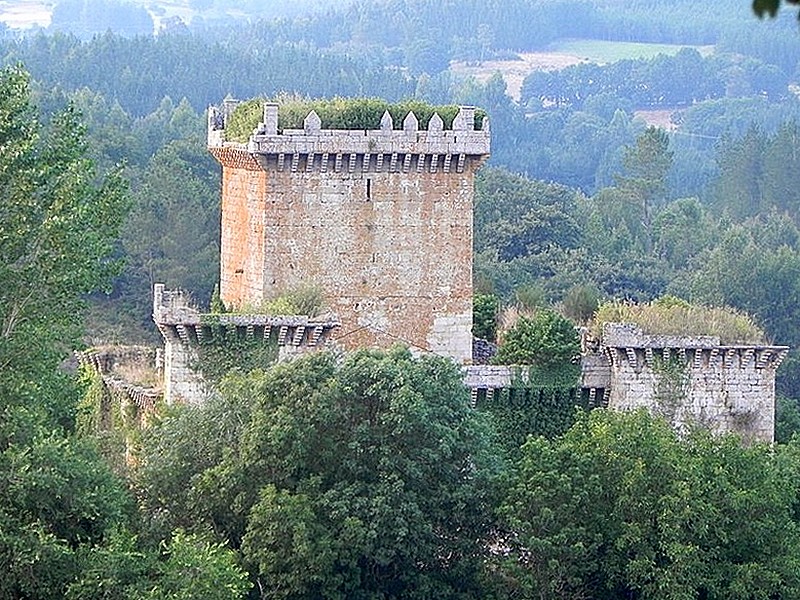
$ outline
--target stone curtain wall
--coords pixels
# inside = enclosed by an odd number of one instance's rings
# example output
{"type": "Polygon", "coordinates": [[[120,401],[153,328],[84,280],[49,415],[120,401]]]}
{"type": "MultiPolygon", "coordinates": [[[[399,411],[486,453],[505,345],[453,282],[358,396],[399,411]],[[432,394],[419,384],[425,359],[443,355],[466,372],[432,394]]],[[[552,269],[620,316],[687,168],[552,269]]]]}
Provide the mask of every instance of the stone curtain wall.
{"type": "Polygon", "coordinates": [[[663,416],[680,429],[694,422],[719,433],[736,432],[746,438],[767,441],[773,441],[774,424],[775,372],[788,351],[786,347],[748,346],[721,346],[717,338],[706,337],[648,336],[630,325],[607,324],[603,334],[603,346],[611,368],[609,408],[628,411],[642,406],[663,416]]]}
{"type": "Polygon", "coordinates": [[[315,112],[306,117],[305,128],[277,133],[277,105],[266,105],[264,121],[246,146],[223,142],[218,130],[209,133],[210,149],[223,166],[221,265],[221,298],[233,307],[256,306],[302,285],[320,285],[328,306],[342,323],[335,339],[345,349],[373,346],[386,347],[401,341],[416,349],[435,352],[469,363],[472,350],[472,228],[474,173],[489,152],[488,120],[480,131],[474,129],[474,109],[462,108],[451,130],[444,130],[441,119],[434,115],[427,130],[419,130],[416,118],[411,112],[397,131],[387,112],[379,130],[359,131],[322,130],[315,112]]]}
{"type": "MultiPolygon", "coordinates": [[[[274,316],[259,314],[214,314],[202,313],[192,305],[190,298],[180,290],[166,290],[163,284],[155,284],[154,289],[153,318],[164,340],[163,363],[164,399],[167,404],[181,403],[201,404],[215,392],[202,373],[200,349],[203,344],[225,343],[233,338],[245,343],[251,341],[266,345],[274,345],[277,349],[277,360],[285,360],[291,357],[323,348],[329,343],[332,332],[339,328],[339,322],[332,318],[321,318],[313,319],[306,316],[274,316]]],[[[246,357],[239,356],[233,358],[242,360],[246,357]]],[[[260,366],[267,367],[269,362],[260,366]]]]}

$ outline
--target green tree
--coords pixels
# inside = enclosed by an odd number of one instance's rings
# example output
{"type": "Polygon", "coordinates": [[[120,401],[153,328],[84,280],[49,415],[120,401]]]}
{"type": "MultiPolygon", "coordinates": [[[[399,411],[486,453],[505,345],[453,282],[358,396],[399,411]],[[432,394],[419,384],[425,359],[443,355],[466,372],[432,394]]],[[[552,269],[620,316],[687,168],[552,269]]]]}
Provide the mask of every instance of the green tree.
{"type": "Polygon", "coordinates": [[[208,541],[206,537],[177,530],[168,542],[164,542],[158,552],[143,546],[137,536],[126,530],[112,532],[107,546],[94,548],[88,554],[88,566],[77,580],[70,584],[66,596],[67,600],[239,600],[243,598],[250,586],[246,573],[238,566],[235,553],[221,544],[208,541]]]}
{"type": "Polygon", "coordinates": [[[619,598],[793,598],[800,592],[798,573],[798,525],[795,521],[797,446],[782,447],[775,451],[766,445],[742,446],[738,437],[714,437],[698,430],[682,440],[665,422],[643,411],[625,414],[600,409],[583,415],[564,437],[556,440],[532,439],[526,445],[502,510],[514,535],[505,571],[516,593],[521,597],[614,599],[619,598]]]}
{"type": "Polygon", "coordinates": [[[775,441],[778,443],[787,443],[795,433],[800,432],[800,407],[798,407],[798,402],[794,399],[779,395],[776,397],[775,418],[775,441]]]}
{"type": "MultiPolygon", "coordinates": [[[[360,350],[338,363],[332,355],[323,352],[229,381],[221,396],[236,405],[253,407],[237,443],[212,443],[211,465],[188,479],[187,495],[194,500],[194,530],[210,530],[239,548],[264,598],[427,598],[480,597],[482,566],[488,547],[497,466],[482,416],[470,407],[457,365],[437,357],[412,358],[406,349],[385,352],[360,350]]],[[[150,462],[150,481],[156,481],[154,470],[171,471],[180,465],[150,462]]],[[[191,459],[202,469],[205,458],[191,459]]],[[[205,436],[210,428],[202,427],[197,435],[205,436]]]]}
{"type": "MultiPolygon", "coordinates": [[[[752,4],[752,8],[755,14],[760,18],[767,16],[775,18],[781,5],[781,0],[754,0],[752,4]]],[[[792,0],[785,0],[786,5],[787,4],[795,5],[797,3],[792,0]]]]}
{"type": "Polygon", "coordinates": [[[71,106],[44,125],[30,101],[28,75],[17,68],[0,69],[0,191],[4,199],[0,216],[0,478],[0,598],[80,599],[87,598],[240,598],[246,580],[228,551],[193,536],[168,533],[162,556],[153,544],[139,547],[130,531],[137,524],[134,499],[99,455],[93,441],[74,434],[78,387],[61,363],[79,346],[84,295],[108,284],[119,265],[113,258],[116,237],[128,205],[124,185],[117,175],[99,177],[88,158],[83,126],[71,106]]]}
{"type": "Polygon", "coordinates": [[[208,302],[218,277],[219,251],[219,177],[217,165],[199,142],[191,141],[171,141],[159,149],[149,162],[134,193],[135,203],[123,232],[123,245],[128,259],[123,276],[118,283],[119,292],[143,324],[150,321],[152,285],[159,282],[191,292],[198,301],[208,302]]]}
{"type": "Polygon", "coordinates": [[[673,154],[669,149],[669,137],[663,129],[650,126],[638,137],[634,146],[626,148],[623,157],[623,166],[627,175],[617,177],[617,185],[630,202],[636,207],[644,233],[645,250],[649,253],[652,248],[652,224],[659,209],[665,203],[667,188],[666,183],[668,173],[672,165],[673,154]]]}
{"type": "Polygon", "coordinates": [[[133,479],[152,529],[151,536],[157,539],[168,535],[171,530],[182,528],[188,530],[195,526],[203,499],[198,490],[198,483],[205,472],[219,464],[226,452],[237,452],[243,432],[250,419],[253,401],[248,395],[227,392],[223,387],[222,393],[211,398],[203,406],[186,406],[173,409],[163,420],[146,430],[143,434],[141,463],[133,479]]]}
{"type": "Polygon", "coordinates": [[[74,381],[60,365],[78,345],[84,295],[106,284],[118,265],[111,258],[115,238],[127,205],[123,183],[114,175],[99,180],[86,154],[84,131],[74,110],[68,108],[44,126],[31,102],[28,74],[14,67],[0,70],[0,224],[0,572],[0,598],[62,598],[67,584],[82,570],[85,550],[103,543],[106,532],[125,520],[131,503],[124,488],[88,444],[71,436],[77,391],[74,381]]]}
{"type": "Polygon", "coordinates": [[[765,208],[762,186],[764,178],[764,157],[767,143],[766,136],[756,127],[750,127],[746,133],[740,137],[732,139],[727,137],[723,139],[717,160],[719,164],[719,173],[712,190],[714,201],[719,210],[727,213],[737,220],[741,220],[758,215],[765,208]]]}
{"type": "Polygon", "coordinates": [[[516,324],[505,333],[496,358],[497,364],[537,365],[543,367],[559,366],[572,363],[580,353],[580,341],[574,324],[553,310],[544,309],[538,311],[533,318],[521,316],[516,324]]]}
{"type": "Polygon", "coordinates": [[[128,202],[122,179],[113,174],[99,182],[91,162],[86,157],[85,131],[74,110],[68,108],[46,126],[40,124],[30,100],[28,76],[18,69],[8,68],[0,71],[0,141],[0,188],[4,200],[0,218],[0,367],[3,373],[0,390],[22,395],[41,390],[43,376],[60,378],[55,365],[76,346],[82,321],[83,295],[107,284],[120,265],[112,257],[115,241],[128,202]]]}
{"type": "Polygon", "coordinates": [[[496,341],[497,321],[500,308],[499,304],[499,300],[496,296],[489,294],[476,294],[473,299],[473,328],[472,333],[474,337],[487,340],[491,342],[496,341]]]}

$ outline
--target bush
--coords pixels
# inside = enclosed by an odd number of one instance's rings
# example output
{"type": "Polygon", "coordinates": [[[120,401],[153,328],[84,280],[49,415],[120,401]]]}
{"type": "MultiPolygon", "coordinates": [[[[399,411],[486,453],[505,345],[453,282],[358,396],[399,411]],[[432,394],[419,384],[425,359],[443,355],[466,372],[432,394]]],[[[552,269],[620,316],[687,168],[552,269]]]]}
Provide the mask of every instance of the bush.
{"type": "Polygon", "coordinates": [[[597,310],[599,305],[599,292],[592,286],[579,285],[571,288],[566,294],[563,300],[563,310],[566,315],[577,322],[584,324],[589,321],[597,310]]]}
{"type": "Polygon", "coordinates": [[[507,331],[498,352],[495,362],[501,364],[535,365],[548,368],[569,364],[580,354],[580,339],[573,323],[553,310],[545,309],[540,311],[533,318],[521,316],[515,325],[507,331]]]}
{"type": "Polygon", "coordinates": [[[472,332],[474,337],[486,340],[492,342],[496,342],[497,332],[497,320],[499,312],[499,300],[496,296],[489,294],[476,294],[473,299],[473,328],[472,332]]]}
{"type": "Polygon", "coordinates": [[[599,337],[602,333],[602,324],[611,322],[624,323],[632,323],[639,326],[644,333],[654,335],[699,335],[718,336],[722,345],[749,344],[764,344],[766,338],[765,334],[754,322],[751,317],[732,308],[695,305],[671,296],[666,296],[653,302],[644,304],[635,304],[618,301],[614,301],[603,304],[597,311],[592,328],[594,334],[599,337]]]}

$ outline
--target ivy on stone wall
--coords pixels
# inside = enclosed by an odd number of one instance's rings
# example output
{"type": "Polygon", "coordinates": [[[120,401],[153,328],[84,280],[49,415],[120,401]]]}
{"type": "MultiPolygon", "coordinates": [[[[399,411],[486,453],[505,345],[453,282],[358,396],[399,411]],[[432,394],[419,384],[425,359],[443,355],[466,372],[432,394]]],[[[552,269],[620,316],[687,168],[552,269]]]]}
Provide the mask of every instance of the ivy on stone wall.
{"type": "Polygon", "coordinates": [[[669,422],[674,422],[679,406],[684,405],[689,389],[689,371],[687,363],[676,356],[663,357],[655,354],[651,368],[655,376],[654,389],[655,411],[658,415],[663,417],[669,422]]]}
{"type": "Polygon", "coordinates": [[[489,414],[499,435],[501,444],[510,456],[515,456],[529,435],[553,438],[563,434],[575,422],[576,406],[582,404],[579,385],[581,368],[577,358],[580,352],[580,344],[576,329],[570,321],[552,310],[539,310],[533,317],[521,317],[515,326],[506,332],[495,362],[511,365],[511,387],[496,394],[491,399],[479,397],[478,408],[489,414]]]}
{"type": "Polygon", "coordinates": [[[265,340],[262,336],[249,335],[246,331],[231,325],[226,327],[221,326],[212,328],[213,335],[200,340],[197,349],[197,361],[191,366],[194,370],[202,374],[203,378],[210,383],[215,384],[231,371],[236,371],[245,373],[259,368],[263,369],[275,363],[278,357],[278,346],[277,341],[271,338],[265,340]]]}
{"type": "Polygon", "coordinates": [[[125,474],[130,466],[128,458],[137,456],[141,438],[141,434],[138,424],[138,406],[129,398],[112,392],[104,383],[100,374],[96,369],[83,365],[80,371],[80,381],[84,392],[77,406],[76,421],[76,430],[81,437],[94,440],[100,452],[115,472],[125,474]]]}
{"type": "Polygon", "coordinates": [[[575,421],[577,406],[581,405],[580,391],[574,384],[573,387],[537,387],[529,388],[515,387],[497,391],[491,396],[482,396],[478,399],[477,408],[488,415],[498,435],[499,444],[504,450],[507,456],[514,458],[518,455],[520,448],[530,436],[552,439],[565,433],[575,421]]]}

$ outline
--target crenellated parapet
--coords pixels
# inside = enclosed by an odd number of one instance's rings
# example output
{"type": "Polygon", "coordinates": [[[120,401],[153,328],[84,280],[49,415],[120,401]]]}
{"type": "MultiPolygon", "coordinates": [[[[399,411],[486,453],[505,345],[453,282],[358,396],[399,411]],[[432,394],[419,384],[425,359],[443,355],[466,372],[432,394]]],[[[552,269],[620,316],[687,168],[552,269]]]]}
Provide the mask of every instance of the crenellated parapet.
{"type": "Polygon", "coordinates": [[[676,345],[671,346],[639,347],[628,346],[622,347],[605,347],[605,352],[612,367],[617,368],[624,367],[636,373],[640,373],[646,369],[657,368],[659,362],[663,363],[675,361],[695,371],[725,369],[750,369],[763,370],[768,369],[775,371],[780,365],[788,353],[788,347],[766,346],[719,346],[711,348],[695,348],[676,345]]]}
{"type": "MultiPolygon", "coordinates": [[[[683,336],[646,334],[636,325],[624,323],[606,323],[598,343],[585,347],[581,360],[580,396],[575,392],[575,403],[588,407],[602,406],[617,410],[633,410],[644,408],[665,418],[679,429],[700,425],[718,433],[734,432],[748,439],[772,442],[774,429],[775,373],[788,352],[788,347],[765,345],[723,345],[716,336],[683,336]]],[[[499,401],[513,405],[529,397],[539,384],[526,376],[525,367],[476,365],[464,367],[464,382],[471,389],[473,403],[499,401]]]]}
{"type": "Polygon", "coordinates": [[[278,104],[266,103],[264,109],[263,120],[253,132],[246,144],[226,141],[224,129],[228,113],[227,109],[209,108],[209,126],[208,145],[210,150],[223,166],[248,169],[263,168],[282,172],[381,173],[463,173],[468,160],[483,161],[489,154],[490,142],[489,119],[483,118],[480,128],[475,128],[475,107],[461,106],[453,122],[452,129],[445,129],[443,119],[437,113],[430,119],[427,129],[420,129],[419,119],[410,111],[403,121],[401,129],[396,129],[393,119],[388,111],[384,113],[378,130],[357,130],[323,129],[320,117],[313,110],[306,116],[303,128],[278,130],[278,104]]]}
{"type": "Polygon", "coordinates": [[[630,370],[637,374],[647,369],[653,369],[667,362],[683,365],[688,369],[699,372],[705,370],[732,369],[777,370],[789,351],[787,346],[750,345],[722,345],[719,336],[682,336],[645,334],[638,326],[625,323],[606,323],[603,329],[601,350],[607,357],[612,368],[630,370]]]}
{"type": "Polygon", "coordinates": [[[324,344],[333,330],[340,325],[336,317],[328,316],[316,318],[303,315],[281,316],[261,314],[203,313],[192,307],[188,296],[180,290],[173,291],[165,290],[163,284],[156,284],[154,288],[153,319],[164,338],[187,345],[194,345],[226,334],[233,329],[239,331],[244,337],[251,338],[257,337],[274,342],[280,347],[291,346],[297,347],[304,346],[312,348],[324,344]]]}
{"type": "Polygon", "coordinates": [[[211,393],[202,375],[197,368],[199,359],[198,348],[203,344],[225,339],[232,335],[244,340],[250,340],[277,347],[279,360],[323,347],[340,323],[335,317],[281,316],[258,314],[203,313],[192,305],[190,298],[180,290],[166,290],[163,284],[156,284],[154,288],[153,319],[164,340],[164,398],[168,405],[177,402],[200,403],[211,393]]]}
{"type": "Polygon", "coordinates": [[[639,327],[629,324],[609,323],[604,326],[600,352],[607,358],[610,370],[609,408],[628,410],[644,407],[667,418],[679,429],[697,423],[721,433],[736,432],[751,439],[772,442],[774,426],[775,373],[788,352],[788,347],[761,345],[723,345],[717,336],[674,336],[645,334],[639,327]]]}

